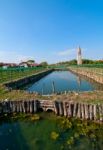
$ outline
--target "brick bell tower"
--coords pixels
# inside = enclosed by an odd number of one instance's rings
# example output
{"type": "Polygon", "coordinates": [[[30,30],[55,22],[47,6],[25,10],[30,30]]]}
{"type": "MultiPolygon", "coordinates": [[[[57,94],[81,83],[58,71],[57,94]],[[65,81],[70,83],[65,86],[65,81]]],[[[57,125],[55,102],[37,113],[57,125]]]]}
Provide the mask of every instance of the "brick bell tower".
{"type": "Polygon", "coordinates": [[[80,46],[79,47],[77,50],[77,65],[82,65],[82,54],[80,46]]]}

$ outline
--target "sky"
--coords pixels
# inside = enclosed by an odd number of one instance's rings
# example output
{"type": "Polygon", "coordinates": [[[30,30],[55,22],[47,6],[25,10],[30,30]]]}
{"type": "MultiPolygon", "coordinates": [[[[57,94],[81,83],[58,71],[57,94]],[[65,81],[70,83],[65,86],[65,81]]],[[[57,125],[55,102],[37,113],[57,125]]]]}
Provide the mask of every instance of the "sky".
{"type": "Polygon", "coordinates": [[[68,61],[76,58],[77,49],[79,45],[82,50],[83,58],[90,59],[103,59],[103,0],[0,0],[0,62],[18,62],[30,59],[34,59],[38,63],[45,61],[49,63],[54,63],[62,61],[68,61]]]}

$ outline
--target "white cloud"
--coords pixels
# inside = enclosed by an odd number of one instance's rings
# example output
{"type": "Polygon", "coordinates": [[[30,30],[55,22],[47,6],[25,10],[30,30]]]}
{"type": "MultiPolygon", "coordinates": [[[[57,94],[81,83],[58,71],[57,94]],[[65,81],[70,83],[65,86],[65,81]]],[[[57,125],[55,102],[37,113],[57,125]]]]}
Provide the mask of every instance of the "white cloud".
{"type": "Polygon", "coordinates": [[[75,54],[76,52],[76,50],[74,49],[70,49],[66,50],[58,52],[57,53],[58,56],[67,56],[70,55],[68,56],[75,54]]]}
{"type": "MultiPolygon", "coordinates": [[[[57,52],[56,55],[61,56],[76,56],[77,52],[77,48],[73,48],[75,49],[69,49],[57,52]]],[[[84,48],[86,49],[82,48],[82,51],[83,53],[88,49],[84,48]]]]}
{"type": "Polygon", "coordinates": [[[24,61],[30,59],[35,59],[31,56],[27,56],[19,53],[15,51],[1,50],[0,51],[0,62],[8,62],[6,63],[12,62],[19,63],[20,61],[24,61]]]}

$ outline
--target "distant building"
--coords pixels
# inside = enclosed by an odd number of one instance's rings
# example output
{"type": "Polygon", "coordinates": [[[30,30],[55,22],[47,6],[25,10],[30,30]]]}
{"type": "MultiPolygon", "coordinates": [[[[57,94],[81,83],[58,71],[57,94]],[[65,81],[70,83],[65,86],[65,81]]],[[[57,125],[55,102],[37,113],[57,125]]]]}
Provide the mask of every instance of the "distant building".
{"type": "Polygon", "coordinates": [[[39,67],[40,65],[36,63],[31,63],[31,64],[27,62],[21,62],[19,65],[19,67],[26,67],[24,68],[31,67],[39,67]]]}
{"type": "Polygon", "coordinates": [[[82,65],[82,57],[81,48],[79,47],[77,51],[77,65],[82,65]]]}
{"type": "Polygon", "coordinates": [[[21,62],[19,65],[19,67],[23,67],[27,68],[28,66],[27,62],[21,62]]]}
{"type": "Polygon", "coordinates": [[[11,67],[14,68],[12,67],[17,67],[18,65],[14,63],[0,63],[0,67],[4,69],[6,69],[11,67]]]}

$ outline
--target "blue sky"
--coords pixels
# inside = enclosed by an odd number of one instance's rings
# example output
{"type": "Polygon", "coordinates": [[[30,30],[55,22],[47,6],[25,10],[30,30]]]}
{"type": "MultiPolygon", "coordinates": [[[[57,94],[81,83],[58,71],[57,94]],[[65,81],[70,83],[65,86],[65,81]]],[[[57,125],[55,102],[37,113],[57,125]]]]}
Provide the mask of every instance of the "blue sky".
{"type": "Polygon", "coordinates": [[[91,59],[103,59],[103,0],[0,0],[0,61],[14,62],[18,62],[22,60],[33,59],[37,60],[35,62],[47,61],[50,63],[54,63],[60,61],[70,60],[76,58],[76,48],[80,45],[83,50],[83,57],[91,59]]]}

